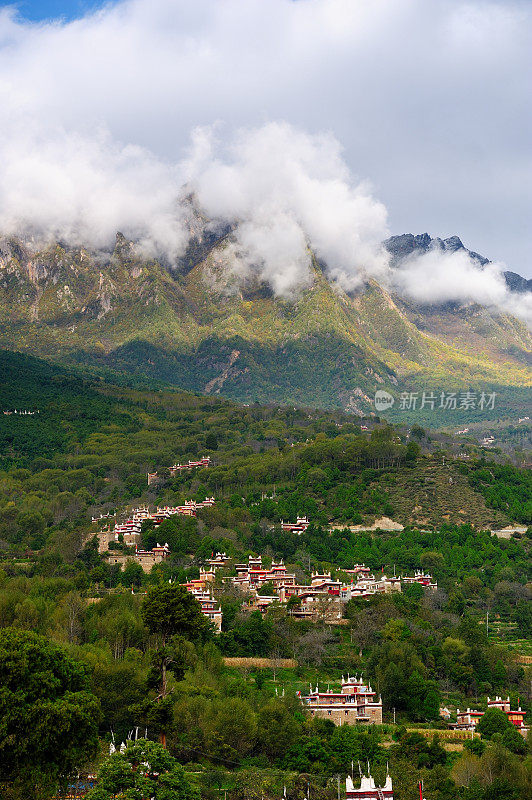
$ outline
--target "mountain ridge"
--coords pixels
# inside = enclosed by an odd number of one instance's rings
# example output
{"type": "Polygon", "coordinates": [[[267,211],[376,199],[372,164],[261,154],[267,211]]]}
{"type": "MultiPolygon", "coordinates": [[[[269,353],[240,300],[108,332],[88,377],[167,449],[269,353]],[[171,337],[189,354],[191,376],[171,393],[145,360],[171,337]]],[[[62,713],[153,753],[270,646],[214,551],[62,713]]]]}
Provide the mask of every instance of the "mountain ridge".
{"type": "MultiPolygon", "coordinates": [[[[337,406],[361,414],[368,412],[375,389],[387,386],[409,389],[423,384],[529,386],[532,339],[525,325],[515,318],[473,304],[422,307],[370,280],[349,294],[329,282],[319,262],[312,260],[310,285],[292,297],[276,297],[267,285],[251,278],[244,283],[226,278],[231,275],[230,230],[208,231],[203,241],[200,224],[193,247],[179,269],[172,271],[155,259],[142,258],[133,244],[118,233],[113,253],[107,254],[81,247],[71,249],[57,243],[36,251],[13,237],[0,241],[0,345],[26,351],[52,360],[146,376],[195,391],[226,394],[236,400],[337,406]]],[[[457,236],[443,241],[409,234],[393,238],[392,249],[424,252],[431,247],[464,248],[457,236]]]]}
{"type": "MultiPolygon", "coordinates": [[[[391,256],[393,266],[398,267],[407,257],[425,254],[432,250],[438,250],[451,253],[462,251],[468,254],[471,259],[483,267],[490,263],[490,259],[466,248],[459,237],[455,235],[444,239],[431,237],[428,233],[415,235],[411,234],[402,234],[390,237],[383,243],[391,256]]],[[[512,271],[506,270],[502,272],[509,291],[521,294],[532,290],[532,279],[527,279],[512,271]]]]}

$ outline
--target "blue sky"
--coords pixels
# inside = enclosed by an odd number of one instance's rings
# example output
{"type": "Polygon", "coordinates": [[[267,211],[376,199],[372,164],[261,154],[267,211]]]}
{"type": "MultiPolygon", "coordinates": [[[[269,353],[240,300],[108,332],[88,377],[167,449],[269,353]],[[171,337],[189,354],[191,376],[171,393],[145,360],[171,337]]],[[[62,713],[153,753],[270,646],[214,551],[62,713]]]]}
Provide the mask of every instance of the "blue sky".
{"type": "Polygon", "coordinates": [[[103,4],[103,3],[96,0],[20,0],[19,2],[7,3],[1,3],[2,6],[14,5],[18,7],[20,15],[27,20],[38,21],[57,18],[70,19],[81,17],[88,11],[103,4]]]}

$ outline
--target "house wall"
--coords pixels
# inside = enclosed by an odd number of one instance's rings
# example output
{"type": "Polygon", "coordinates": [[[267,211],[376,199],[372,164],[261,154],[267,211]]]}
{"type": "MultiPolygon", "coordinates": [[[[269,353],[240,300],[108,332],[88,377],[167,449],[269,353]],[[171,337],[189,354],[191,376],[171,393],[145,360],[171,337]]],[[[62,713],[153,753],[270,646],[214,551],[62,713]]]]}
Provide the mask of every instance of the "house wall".
{"type": "Polygon", "coordinates": [[[378,706],[365,706],[361,712],[364,716],[361,720],[357,706],[353,704],[345,705],[338,705],[331,707],[324,706],[316,707],[309,707],[310,714],[314,717],[326,719],[330,719],[336,725],[375,724],[382,724],[382,707],[378,706]]]}

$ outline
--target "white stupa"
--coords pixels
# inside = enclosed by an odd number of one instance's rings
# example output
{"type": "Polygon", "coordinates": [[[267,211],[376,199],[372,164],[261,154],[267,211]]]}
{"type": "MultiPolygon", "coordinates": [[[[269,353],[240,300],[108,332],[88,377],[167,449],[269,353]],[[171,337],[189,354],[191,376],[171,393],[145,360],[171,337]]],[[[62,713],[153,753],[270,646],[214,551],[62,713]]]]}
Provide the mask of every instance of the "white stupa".
{"type": "Polygon", "coordinates": [[[360,773],[360,787],[355,789],[353,777],[347,775],[346,782],[346,800],[393,800],[393,788],[392,779],[387,769],[386,780],[384,786],[380,787],[376,786],[375,782],[368,768],[368,775],[360,773]]]}

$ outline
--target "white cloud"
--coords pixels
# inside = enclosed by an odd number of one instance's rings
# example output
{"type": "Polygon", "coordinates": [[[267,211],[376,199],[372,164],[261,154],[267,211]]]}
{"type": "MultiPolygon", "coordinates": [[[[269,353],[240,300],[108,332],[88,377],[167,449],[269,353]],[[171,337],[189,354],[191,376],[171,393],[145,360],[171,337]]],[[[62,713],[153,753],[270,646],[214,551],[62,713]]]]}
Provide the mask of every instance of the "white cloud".
{"type": "Polygon", "coordinates": [[[405,260],[393,274],[393,285],[401,293],[421,303],[437,304],[448,302],[454,302],[462,304],[476,303],[522,317],[532,330],[532,293],[520,294],[510,292],[506,284],[503,273],[504,265],[493,263],[482,266],[468,255],[466,251],[445,252],[438,249],[432,249],[425,253],[405,260]]]}
{"type": "Polygon", "coordinates": [[[256,126],[279,119],[312,133],[330,129],[345,147],[347,163],[354,172],[371,179],[390,212],[390,226],[395,233],[428,231],[443,236],[458,234],[476,250],[506,262],[516,271],[530,272],[529,209],[531,205],[532,163],[530,152],[529,56],[532,49],[532,4],[522,0],[270,0],[131,0],[112,4],[75,22],[33,25],[16,20],[5,8],[0,14],[0,115],[21,130],[32,120],[41,132],[54,125],[89,136],[102,125],[116,141],[142,145],[165,161],[179,161],[192,129],[222,120],[228,127],[256,126]]]}
{"type": "Polygon", "coordinates": [[[343,285],[356,283],[364,273],[379,274],[388,263],[380,244],[387,232],[385,208],[362,186],[353,184],[336,139],[330,135],[311,136],[286,124],[272,123],[260,127],[240,130],[228,145],[216,138],[214,129],[196,129],[187,158],[177,163],[167,163],[137,145],[117,145],[104,130],[90,137],[54,128],[42,134],[28,126],[17,137],[9,129],[0,133],[0,160],[5,166],[0,173],[0,230],[63,240],[69,243],[105,247],[111,245],[117,230],[140,242],[151,253],[162,254],[171,260],[182,254],[188,241],[187,213],[177,200],[191,190],[202,211],[211,219],[235,223],[234,269],[242,275],[252,271],[271,284],[276,292],[286,294],[309,282],[310,249],[326,262],[333,277],[341,278],[343,285]]]}
{"type": "MultiPolygon", "coordinates": [[[[308,280],[308,243],[328,264],[331,273],[346,288],[356,285],[364,271],[385,280],[388,266],[378,244],[386,232],[386,210],[359,178],[369,178],[388,208],[393,232],[428,230],[435,235],[459,234],[471,247],[526,274],[528,267],[532,170],[529,145],[528,62],[531,49],[531,5],[521,0],[193,0],[131,0],[111,4],[72,23],[28,24],[4,8],[0,13],[0,228],[32,228],[69,240],[105,245],[117,229],[172,257],[182,252],[188,233],[176,200],[184,181],[195,188],[206,211],[214,216],[238,218],[236,271],[256,270],[280,292],[286,293],[308,280]]],[[[424,284],[437,296],[447,296],[444,289],[462,282],[461,298],[474,297],[496,303],[506,303],[498,276],[480,275],[463,262],[452,268],[445,259],[424,284]]],[[[416,291],[414,265],[406,291],[416,291]]]]}
{"type": "Polygon", "coordinates": [[[199,132],[196,137],[197,144],[187,167],[190,182],[200,205],[209,217],[238,221],[236,252],[241,254],[239,269],[245,264],[252,267],[279,292],[287,292],[308,281],[310,259],[309,248],[326,263],[332,277],[340,280],[344,287],[358,283],[364,274],[384,275],[388,260],[380,244],[386,234],[386,208],[372,197],[367,186],[354,184],[342,156],[338,142],[330,135],[310,136],[285,124],[271,123],[256,129],[244,129],[217,157],[213,139],[209,145],[206,131],[199,132]]]}
{"type": "Polygon", "coordinates": [[[156,250],[172,255],[181,252],[186,245],[186,235],[176,213],[176,203],[179,169],[175,166],[166,164],[145,149],[135,145],[120,145],[113,141],[105,131],[101,130],[88,137],[58,129],[41,134],[27,125],[17,133],[5,128],[0,133],[0,231],[7,233],[32,233],[38,238],[63,240],[71,244],[84,244],[103,248],[112,243],[117,229],[138,240],[148,239],[156,250]]]}

